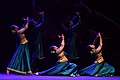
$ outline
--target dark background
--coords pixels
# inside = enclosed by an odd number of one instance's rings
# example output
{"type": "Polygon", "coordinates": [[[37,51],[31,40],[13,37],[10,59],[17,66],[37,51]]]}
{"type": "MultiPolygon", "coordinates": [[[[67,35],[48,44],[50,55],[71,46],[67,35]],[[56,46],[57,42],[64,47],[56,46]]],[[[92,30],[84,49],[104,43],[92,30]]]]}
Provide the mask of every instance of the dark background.
{"type": "MultiPolygon", "coordinates": [[[[103,41],[103,55],[105,59],[105,61],[114,66],[116,70],[116,75],[120,75],[120,49],[119,44],[120,46],[120,27],[119,22],[120,24],[120,18],[119,13],[120,15],[119,6],[119,2],[113,0],[67,0],[4,0],[0,2],[0,52],[0,71],[3,72],[7,69],[6,68],[14,53],[15,47],[15,42],[16,44],[15,38],[11,33],[9,27],[13,24],[17,24],[15,25],[21,26],[22,22],[21,18],[29,16],[31,18],[35,18],[33,19],[37,20],[39,15],[38,14],[39,11],[44,11],[45,13],[45,24],[43,30],[42,28],[43,38],[44,52],[45,58],[40,64],[42,63],[41,67],[40,65],[41,70],[47,69],[53,65],[54,65],[55,61],[53,55],[54,54],[49,54],[49,46],[52,44],[56,44],[58,39],[56,35],[61,34],[65,32],[63,28],[61,27],[60,22],[64,20],[67,16],[67,18],[71,18],[75,15],[75,11],[79,12],[81,16],[81,24],[77,30],[76,29],[79,51],[79,57],[81,57],[77,60],[71,60],[74,62],[78,65],[80,69],[93,63],[92,62],[90,55],[87,53],[86,49],[86,45],[95,38],[93,37],[95,36],[90,35],[90,34],[89,30],[93,30],[97,32],[99,31],[102,33],[103,41]],[[90,37],[92,37],[94,38],[90,38],[90,37]]],[[[27,34],[28,37],[31,34],[27,34]]]]}

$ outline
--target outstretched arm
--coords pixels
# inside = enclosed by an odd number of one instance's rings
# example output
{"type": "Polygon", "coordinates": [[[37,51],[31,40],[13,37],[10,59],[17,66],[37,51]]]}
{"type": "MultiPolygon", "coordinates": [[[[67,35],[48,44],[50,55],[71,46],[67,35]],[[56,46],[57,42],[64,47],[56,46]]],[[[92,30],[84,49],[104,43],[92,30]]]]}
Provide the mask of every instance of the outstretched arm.
{"type": "Polygon", "coordinates": [[[77,27],[81,24],[81,19],[79,13],[80,12],[76,12],[76,16],[72,18],[74,19],[70,20],[73,22],[76,18],[78,18],[78,22],[74,25],[72,27],[73,29],[77,27]]]}
{"type": "Polygon", "coordinates": [[[61,44],[59,48],[56,50],[56,54],[57,52],[58,54],[63,50],[65,43],[64,39],[64,35],[62,33],[62,36],[58,36],[61,40],[61,44]]]}
{"type": "Polygon", "coordinates": [[[98,36],[100,38],[99,42],[100,40],[98,48],[96,49],[96,53],[98,53],[102,48],[103,43],[102,42],[102,38],[100,33],[99,31],[98,36]]]}
{"type": "Polygon", "coordinates": [[[23,33],[28,27],[29,21],[28,23],[29,17],[27,17],[26,21],[25,19],[26,23],[24,26],[25,27],[23,27],[17,32],[19,33],[23,33]]]}
{"type": "Polygon", "coordinates": [[[44,23],[44,12],[39,12],[40,16],[40,17],[36,23],[36,27],[35,25],[32,31],[35,31],[33,32],[40,30],[41,28],[44,23]]]}
{"type": "Polygon", "coordinates": [[[78,16],[74,16],[70,21],[72,21],[73,22],[77,17],[78,16]]]}
{"type": "Polygon", "coordinates": [[[37,22],[37,26],[35,26],[36,28],[39,27],[44,24],[44,12],[39,12],[40,16],[40,17],[37,22]]]}
{"type": "Polygon", "coordinates": [[[76,14],[77,15],[73,17],[70,21],[74,22],[73,21],[78,17],[80,17],[80,16],[79,12],[75,12],[76,14]]]}

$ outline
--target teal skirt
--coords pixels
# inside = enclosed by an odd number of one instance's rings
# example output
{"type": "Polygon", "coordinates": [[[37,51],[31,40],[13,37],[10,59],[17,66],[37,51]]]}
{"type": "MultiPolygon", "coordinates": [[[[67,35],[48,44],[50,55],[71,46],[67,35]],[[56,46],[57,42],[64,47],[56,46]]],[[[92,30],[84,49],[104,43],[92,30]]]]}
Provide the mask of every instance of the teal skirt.
{"type": "Polygon", "coordinates": [[[19,44],[19,46],[17,47],[13,57],[12,58],[7,68],[9,70],[20,73],[25,74],[31,71],[30,64],[30,57],[28,44],[27,43],[25,44],[19,44]]]}
{"type": "Polygon", "coordinates": [[[109,76],[113,76],[115,72],[115,71],[114,67],[105,62],[101,62],[103,63],[95,63],[85,68],[84,68],[78,72],[80,75],[94,76],[102,76],[100,77],[104,76],[102,77],[109,76]]]}
{"type": "Polygon", "coordinates": [[[77,65],[73,63],[67,62],[57,62],[56,65],[49,69],[41,72],[38,72],[39,75],[48,75],[53,76],[57,75],[68,76],[72,74],[74,74],[75,75],[77,71],[77,65]]]}

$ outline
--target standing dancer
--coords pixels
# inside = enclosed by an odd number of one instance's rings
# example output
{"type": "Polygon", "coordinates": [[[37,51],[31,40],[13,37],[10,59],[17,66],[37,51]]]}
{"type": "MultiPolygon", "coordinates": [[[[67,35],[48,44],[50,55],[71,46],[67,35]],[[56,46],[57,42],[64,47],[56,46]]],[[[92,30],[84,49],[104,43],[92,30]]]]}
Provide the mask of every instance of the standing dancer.
{"type": "Polygon", "coordinates": [[[83,69],[78,72],[80,75],[84,75],[95,76],[113,76],[115,72],[115,71],[114,67],[105,62],[103,57],[102,54],[102,49],[101,51],[103,43],[102,42],[102,38],[100,33],[98,33],[97,36],[94,41],[93,44],[89,45],[88,46],[89,50],[90,48],[90,53],[95,61],[94,62],[93,64],[83,69]],[[96,42],[96,40],[98,40],[99,38],[99,46],[97,47],[95,46],[96,42]]]}
{"type": "Polygon", "coordinates": [[[31,63],[32,71],[35,72],[39,70],[38,68],[39,64],[39,61],[42,59],[44,59],[43,45],[43,43],[42,36],[43,38],[42,33],[42,29],[44,22],[44,12],[42,11],[43,12],[39,12],[40,17],[37,22],[34,20],[33,21],[35,24],[33,29],[32,30],[31,34],[32,34],[31,38],[30,42],[31,40],[31,45],[30,46],[32,50],[32,62],[31,63]]]}
{"type": "Polygon", "coordinates": [[[78,26],[80,25],[81,21],[80,20],[80,16],[78,12],[76,12],[76,16],[74,17],[73,18],[73,19],[68,22],[67,23],[68,27],[66,26],[62,23],[61,24],[64,29],[65,29],[67,36],[67,44],[66,42],[67,50],[68,54],[69,52],[68,57],[70,59],[75,59],[79,58],[78,53],[77,45],[76,41],[77,37],[76,39],[77,36],[76,31],[75,31],[78,26]],[[73,22],[76,18],[78,22],[75,24],[73,24],[73,22]]]}
{"type": "Polygon", "coordinates": [[[26,18],[28,19],[24,19],[25,23],[23,27],[22,27],[20,30],[18,26],[14,25],[11,26],[12,32],[13,34],[17,35],[18,38],[20,42],[16,49],[16,50],[13,57],[12,58],[8,66],[7,67],[7,74],[11,73],[9,72],[12,71],[22,74],[32,74],[31,68],[30,65],[30,56],[29,51],[28,40],[26,38],[24,33],[28,27],[28,23],[29,25],[28,21],[29,17],[26,18]]]}

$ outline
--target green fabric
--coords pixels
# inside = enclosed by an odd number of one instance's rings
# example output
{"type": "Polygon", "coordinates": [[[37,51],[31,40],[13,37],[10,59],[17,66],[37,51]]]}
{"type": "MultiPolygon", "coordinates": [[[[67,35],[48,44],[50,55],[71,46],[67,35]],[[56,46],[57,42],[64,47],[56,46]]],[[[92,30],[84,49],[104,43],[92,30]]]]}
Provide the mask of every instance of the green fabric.
{"type": "Polygon", "coordinates": [[[74,31],[71,29],[70,28],[67,32],[68,41],[67,44],[67,48],[68,48],[67,52],[69,53],[68,57],[70,58],[68,59],[76,59],[74,58],[78,57],[78,54],[77,50],[78,52],[77,48],[76,44],[77,46],[76,41],[76,36],[77,36],[75,31],[74,31]]]}
{"type": "Polygon", "coordinates": [[[32,55],[33,59],[34,60],[39,59],[43,59],[44,57],[43,51],[43,47],[42,34],[41,30],[43,26],[44,22],[44,16],[40,16],[39,20],[36,25],[33,31],[33,36],[30,38],[32,38],[32,42],[33,46],[32,44],[33,52],[32,51],[33,55],[33,57],[32,55]]]}
{"type": "Polygon", "coordinates": [[[38,73],[40,74],[38,75],[52,75],[50,76],[60,75],[67,76],[71,74],[76,74],[77,70],[77,65],[73,63],[67,62],[57,62],[56,65],[49,69],[38,73]]]}
{"type": "Polygon", "coordinates": [[[8,69],[13,71],[22,73],[26,73],[30,71],[31,71],[30,62],[30,57],[28,44],[20,44],[16,49],[16,50],[13,57],[12,58],[7,68],[8,69]]]}
{"type": "Polygon", "coordinates": [[[101,62],[103,63],[95,63],[85,68],[84,68],[81,70],[79,72],[80,75],[84,75],[97,76],[113,76],[115,72],[115,71],[114,67],[105,62],[101,62]]]}
{"type": "Polygon", "coordinates": [[[37,33],[33,35],[35,35],[34,38],[35,36],[34,41],[34,47],[35,49],[33,55],[33,59],[36,59],[34,58],[39,59],[40,59],[44,57],[43,52],[43,47],[42,40],[42,36],[40,32],[41,31],[37,32],[35,32],[37,33]]]}

